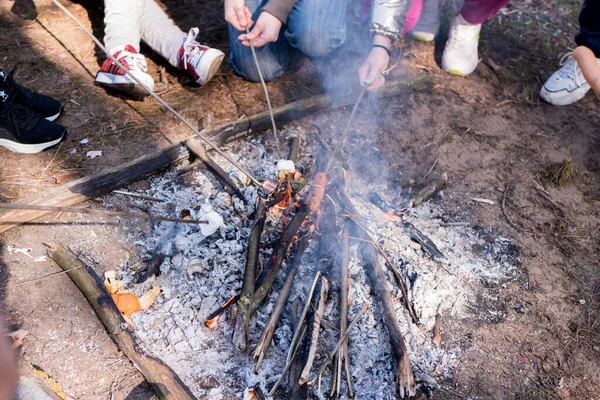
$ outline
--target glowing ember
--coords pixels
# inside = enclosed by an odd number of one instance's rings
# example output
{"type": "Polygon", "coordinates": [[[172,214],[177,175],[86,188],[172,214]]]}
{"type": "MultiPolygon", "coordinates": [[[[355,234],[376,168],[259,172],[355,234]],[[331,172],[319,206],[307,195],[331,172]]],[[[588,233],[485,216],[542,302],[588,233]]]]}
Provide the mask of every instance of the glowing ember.
{"type": "Polygon", "coordinates": [[[400,221],[402,220],[402,216],[397,214],[394,210],[388,210],[385,214],[385,216],[389,219],[393,221],[400,221]]]}

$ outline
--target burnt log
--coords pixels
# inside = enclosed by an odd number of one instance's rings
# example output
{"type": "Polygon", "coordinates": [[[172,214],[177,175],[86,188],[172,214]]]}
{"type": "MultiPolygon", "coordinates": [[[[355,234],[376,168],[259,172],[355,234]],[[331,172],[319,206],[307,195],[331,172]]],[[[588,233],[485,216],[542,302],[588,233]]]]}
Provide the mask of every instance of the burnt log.
{"type": "Polygon", "coordinates": [[[106,329],[108,334],[118,347],[133,363],[151,385],[160,399],[177,400],[195,399],[194,395],[171,368],[155,357],[143,347],[132,329],[126,322],[100,279],[93,269],[82,263],[70,250],[59,244],[50,244],[49,255],[67,274],[80,290],[106,329]]]}

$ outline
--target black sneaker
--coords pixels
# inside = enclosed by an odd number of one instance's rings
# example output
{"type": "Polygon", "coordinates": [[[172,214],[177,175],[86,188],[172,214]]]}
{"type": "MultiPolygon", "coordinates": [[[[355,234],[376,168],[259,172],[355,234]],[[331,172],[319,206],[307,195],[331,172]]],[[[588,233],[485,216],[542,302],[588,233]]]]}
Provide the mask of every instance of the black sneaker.
{"type": "Polygon", "coordinates": [[[4,147],[14,152],[21,153],[37,153],[59,143],[66,133],[66,128],[57,123],[49,121],[20,104],[0,87],[0,146],[4,147]]]}
{"type": "Polygon", "coordinates": [[[58,101],[50,97],[40,93],[36,93],[16,83],[13,77],[16,68],[13,68],[8,75],[4,71],[0,69],[0,89],[10,96],[14,96],[13,101],[31,110],[35,113],[50,121],[56,120],[61,114],[63,110],[63,105],[58,101]]]}

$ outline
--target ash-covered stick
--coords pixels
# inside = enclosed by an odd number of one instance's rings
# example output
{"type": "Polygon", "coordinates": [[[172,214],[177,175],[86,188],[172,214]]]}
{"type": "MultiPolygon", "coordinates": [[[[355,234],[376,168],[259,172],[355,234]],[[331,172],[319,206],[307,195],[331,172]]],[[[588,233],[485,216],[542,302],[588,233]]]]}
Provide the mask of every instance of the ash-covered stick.
{"type": "Polygon", "coordinates": [[[272,338],[288,298],[296,274],[301,264],[302,255],[310,243],[311,234],[307,234],[298,241],[291,268],[281,289],[275,306],[263,333],[255,350],[254,357],[257,361],[255,372],[258,373],[262,361],[271,344],[272,338]]]}
{"type": "Polygon", "coordinates": [[[326,277],[322,275],[321,280],[320,296],[317,309],[314,317],[311,338],[311,344],[309,349],[308,358],[300,376],[298,382],[300,385],[304,385],[308,382],[308,378],[315,358],[318,345],[318,341],[320,333],[320,328],[323,317],[329,290],[329,284],[326,277]]]}
{"type": "Polygon", "coordinates": [[[304,340],[307,329],[305,322],[306,317],[310,307],[313,294],[321,272],[316,272],[311,288],[308,293],[305,304],[295,326],[294,332],[286,360],[286,365],[280,377],[269,393],[269,396],[273,396],[276,390],[281,383],[285,376],[285,375],[290,368],[304,340]]]}
{"type": "Polygon", "coordinates": [[[253,312],[251,306],[254,293],[256,274],[256,268],[258,263],[260,239],[265,223],[267,210],[265,201],[259,198],[257,206],[255,221],[249,237],[247,255],[242,288],[240,294],[239,305],[233,337],[234,345],[242,352],[246,350],[249,321],[253,312]]]}
{"type": "MultiPolygon", "coordinates": [[[[350,212],[347,208],[348,217],[353,221],[356,232],[356,235],[365,243],[372,245],[384,259],[392,272],[402,294],[403,303],[409,314],[413,323],[418,324],[418,319],[412,303],[409,299],[408,294],[408,288],[404,279],[392,261],[388,256],[383,247],[376,242],[371,236],[367,227],[358,214],[350,212]]],[[[346,194],[337,194],[341,198],[342,202],[350,202],[350,201],[346,194]]]]}
{"type": "MultiPolygon", "coordinates": [[[[389,334],[392,352],[397,371],[396,376],[396,389],[399,397],[403,399],[405,395],[409,397],[415,395],[415,380],[408,356],[408,351],[396,314],[391,294],[387,284],[386,278],[374,247],[366,243],[362,242],[361,247],[361,254],[368,267],[366,272],[370,280],[374,293],[382,304],[383,314],[383,319],[389,334]]],[[[350,199],[344,191],[340,190],[337,192],[340,203],[346,212],[358,219],[358,214],[350,199]]],[[[356,235],[361,236],[364,232],[355,219],[352,219],[357,232],[356,235]]]]}
{"type": "MultiPolygon", "coordinates": [[[[308,388],[306,384],[299,382],[299,378],[302,371],[302,368],[307,356],[307,342],[306,335],[302,335],[305,337],[298,343],[298,351],[291,364],[289,372],[288,395],[288,399],[299,400],[304,400],[308,398],[308,388]]],[[[296,330],[300,323],[301,302],[297,298],[292,305],[291,309],[292,319],[292,329],[296,330]]],[[[302,322],[305,326],[304,329],[306,332],[306,324],[307,318],[302,322]]]]}
{"type": "Polygon", "coordinates": [[[288,159],[294,162],[298,162],[297,161],[299,155],[300,145],[300,139],[298,136],[294,136],[290,138],[290,147],[288,157],[288,159]]]}
{"type": "Polygon", "coordinates": [[[312,379],[309,383],[309,385],[314,385],[318,381],[320,387],[320,383],[322,375],[325,370],[333,360],[345,339],[347,338],[351,330],[355,325],[363,314],[367,311],[369,305],[365,304],[349,325],[345,332],[343,333],[331,352],[328,354],[328,358],[324,364],[321,367],[316,377],[312,379]]]}
{"type": "MultiPolygon", "coordinates": [[[[341,277],[340,281],[341,285],[340,290],[340,333],[345,332],[348,324],[348,303],[349,281],[348,273],[349,255],[348,224],[345,220],[342,230],[340,273],[341,277]]],[[[348,354],[348,341],[345,339],[334,361],[334,370],[330,392],[330,397],[335,397],[341,395],[342,372],[344,369],[349,369],[347,356],[348,354]]],[[[353,398],[353,389],[352,382],[348,381],[349,392],[349,396],[353,398]]]]}

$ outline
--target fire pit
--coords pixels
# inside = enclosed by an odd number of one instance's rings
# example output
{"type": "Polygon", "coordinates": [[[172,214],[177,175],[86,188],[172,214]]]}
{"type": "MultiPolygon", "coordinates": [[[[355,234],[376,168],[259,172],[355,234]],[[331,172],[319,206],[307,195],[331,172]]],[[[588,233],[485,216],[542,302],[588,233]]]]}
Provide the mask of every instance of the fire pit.
{"type": "MultiPolygon", "coordinates": [[[[342,180],[331,179],[319,209],[304,208],[314,184],[315,174],[323,160],[308,155],[324,153],[318,143],[314,150],[305,130],[288,128],[281,134],[298,136],[304,145],[295,166],[305,171],[305,189],[285,187],[285,195],[273,204],[261,200],[254,185],[239,187],[247,203],[226,193],[211,175],[193,171],[194,185],[186,184],[176,170],[151,179],[147,196],[164,199],[166,203],[144,203],[153,214],[164,214],[173,204],[177,211],[188,210],[197,218],[215,211],[224,221],[213,234],[203,234],[199,226],[157,223],[152,234],[132,229],[132,241],[152,260],[159,256],[158,276],[137,284],[138,275],[124,264],[118,274],[139,295],[157,282],[162,291],[153,308],[132,315],[133,328],[147,348],[169,365],[198,398],[229,399],[268,393],[275,385],[274,398],[302,398],[326,398],[330,393],[346,399],[353,392],[357,398],[380,399],[395,398],[397,393],[430,392],[451,375],[461,353],[460,345],[440,343],[440,321],[446,318],[459,319],[469,316],[474,300],[487,296],[483,285],[502,284],[521,275],[519,259],[509,251],[510,240],[499,237],[491,242],[466,224],[446,223],[442,208],[426,203],[414,208],[385,210],[369,194],[373,190],[386,200],[384,182],[365,182],[357,175],[348,190],[342,180]],[[272,258],[284,254],[284,264],[272,275],[273,280],[248,313],[244,295],[256,293],[272,270],[272,258]],[[254,270],[247,274],[249,240],[258,228],[261,232],[254,270]],[[300,317],[304,308],[309,316],[304,322],[300,317]],[[309,386],[298,387],[298,377],[309,386]]],[[[277,161],[259,139],[237,148],[235,156],[260,180],[277,180],[277,161]]],[[[235,171],[227,171],[237,184],[245,184],[235,171]]]]}

